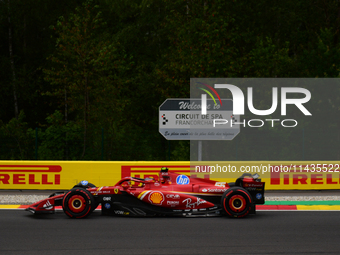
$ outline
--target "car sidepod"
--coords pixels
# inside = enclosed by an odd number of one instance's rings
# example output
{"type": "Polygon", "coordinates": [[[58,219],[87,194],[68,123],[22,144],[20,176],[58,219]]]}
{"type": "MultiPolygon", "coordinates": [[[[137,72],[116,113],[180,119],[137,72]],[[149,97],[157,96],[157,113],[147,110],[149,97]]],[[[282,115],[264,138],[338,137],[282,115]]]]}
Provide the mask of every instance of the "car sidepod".
{"type": "Polygon", "coordinates": [[[102,205],[102,214],[105,215],[130,216],[185,216],[199,215],[204,216],[216,216],[220,214],[220,207],[199,197],[187,194],[181,194],[176,192],[172,192],[152,190],[147,190],[140,192],[120,192],[122,194],[101,196],[100,201],[102,205]]]}

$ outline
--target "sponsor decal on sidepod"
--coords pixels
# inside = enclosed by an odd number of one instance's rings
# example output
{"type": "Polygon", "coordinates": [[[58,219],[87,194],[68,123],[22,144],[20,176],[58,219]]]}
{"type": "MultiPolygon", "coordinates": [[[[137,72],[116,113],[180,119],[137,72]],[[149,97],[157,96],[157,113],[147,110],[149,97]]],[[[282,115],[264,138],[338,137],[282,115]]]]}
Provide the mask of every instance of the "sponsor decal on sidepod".
{"type": "Polygon", "coordinates": [[[190,183],[190,181],[189,177],[188,177],[185,175],[179,175],[178,177],[177,175],[176,182],[177,184],[181,185],[185,185],[190,183]]]}
{"type": "Polygon", "coordinates": [[[202,189],[202,192],[208,192],[217,193],[224,192],[228,189],[211,189],[207,188],[209,189],[202,189]]]}

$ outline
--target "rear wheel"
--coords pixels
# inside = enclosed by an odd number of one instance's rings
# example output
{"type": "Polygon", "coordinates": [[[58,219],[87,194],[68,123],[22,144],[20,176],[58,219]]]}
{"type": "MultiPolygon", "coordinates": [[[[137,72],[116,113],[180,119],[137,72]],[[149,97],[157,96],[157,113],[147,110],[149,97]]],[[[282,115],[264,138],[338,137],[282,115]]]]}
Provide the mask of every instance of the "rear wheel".
{"type": "Polygon", "coordinates": [[[71,218],[82,218],[86,217],[92,212],[94,207],[95,207],[95,201],[93,196],[90,192],[85,189],[81,188],[74,188],[65,194],[62,205],[63,207],[64,212],[71,218]]]}
{"type": "Polygon", "coordinates": [[[223,196],[222,194],[221,202],[223,210],[228,216],[237,218],[246,216],[250,213],[252,205],[252,200],[251,196],[248,191],[241,187],[231,187],[231,188],[224,192],[223,196]]]}

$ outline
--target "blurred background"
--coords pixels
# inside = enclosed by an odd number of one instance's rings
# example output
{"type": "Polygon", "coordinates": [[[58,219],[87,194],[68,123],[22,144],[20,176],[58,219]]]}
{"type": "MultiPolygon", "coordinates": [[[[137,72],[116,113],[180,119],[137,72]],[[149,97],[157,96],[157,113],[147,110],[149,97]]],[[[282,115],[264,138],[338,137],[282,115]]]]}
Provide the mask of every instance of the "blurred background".
{"type": "MultiPolygon", "coordinates": [[[[299,77],[322,78],[338,78],[340,69],[340,2],[336,0],[284,0],[231,1],[219,0],[204,1],[176,0],[59,0],[0,0],[0,160],[190,160],[190,141],[167,141],[158,131],[158,107],[166,98],[190,98],[190,77],[252,77],[275,78],[299,77]]],[[[297,128],[268,133],[264,130],[245,129],[230,143],[223,144],[227,151],[225,160],[340,160],[340,120],[339,116],[340,88],[336,86],[330,90],[320,89],[313,92],[321,101],[311,109],[317,123],[311,131],[303,125],[297,128]],[[279,153],[272,153],[277,146],[281,148],[279,153]],[[291,146],[285,147],[288,140],[291,146]]]]}

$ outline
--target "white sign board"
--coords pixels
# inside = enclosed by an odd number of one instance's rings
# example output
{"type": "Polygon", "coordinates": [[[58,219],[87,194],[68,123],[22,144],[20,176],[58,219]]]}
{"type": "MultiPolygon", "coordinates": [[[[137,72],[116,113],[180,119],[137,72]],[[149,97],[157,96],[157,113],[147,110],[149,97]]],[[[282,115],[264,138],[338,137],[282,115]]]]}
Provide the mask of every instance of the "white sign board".
{"type": "Polygon", "coordinates": [[[207,114],[202,114],[201,109],[201,99],[166,99],[159,108],[159,132],[168,140],[232,140],[240,131],[240,125],[233,125],[232,122],[239,122],[240,120],[239,116],[233,116],[232,111],[233,104],[231,99],[222,99],[222,106],[219,102],[215,104],[212,100],[207,100],[207,114]],[[227,120],[228,124],[220,125],[218,120],[227,120]]]}

